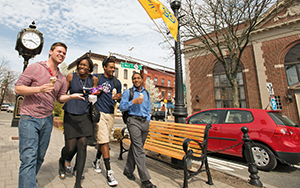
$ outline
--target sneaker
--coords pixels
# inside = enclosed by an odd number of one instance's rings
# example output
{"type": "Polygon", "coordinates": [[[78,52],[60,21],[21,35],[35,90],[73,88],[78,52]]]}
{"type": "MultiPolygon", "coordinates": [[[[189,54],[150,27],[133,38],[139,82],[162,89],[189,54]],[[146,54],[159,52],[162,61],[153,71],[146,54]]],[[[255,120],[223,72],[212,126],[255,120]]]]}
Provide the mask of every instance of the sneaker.
{"type": "Polygon", "coordinates": [[[72,169],[71,171],[72,167],[70,166],[65,166],[65,170],[67,175],[71,175],[72,173],[72,169]]]}
{"type": "MultiPolygon", "coordinates": [[[[77,173],[76,169],[74,172],[73,170],[73,174],[76,178],[77,173]]],[[[84,174],[82,174],[81,180],[84,180],[85,178],[84,174]]]]}
{"type": "Polygon", "coordinates": [[[119,183],[115,180],[114,176],[114,172],[112,170],[108,170],[107,173],[107,181],[110,187],[111,186],[115,186],[119,183]]]}
{"type": "Polygon", "coordinates": [[[100,163],[100,159],[96,159],[98,160],[92,162],[92,164],[94,168],[95,172],[100,173],[101,173],[100,163]]]}

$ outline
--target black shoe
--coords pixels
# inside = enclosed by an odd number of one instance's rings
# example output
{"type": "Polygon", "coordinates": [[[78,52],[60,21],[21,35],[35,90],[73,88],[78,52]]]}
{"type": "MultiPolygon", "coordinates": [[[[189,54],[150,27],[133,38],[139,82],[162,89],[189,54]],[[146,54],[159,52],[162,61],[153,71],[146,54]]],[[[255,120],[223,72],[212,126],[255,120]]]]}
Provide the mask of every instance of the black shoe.
{"type": "MultiPolygon", "coordinates": [[[[75,169],[73,172],[73,176],[75,176],[76,178],[77,172],[75,169]]],[[[84,180],[85,178],[84,174],[82,174],[81,180],[84,180]]]]}
{"type": "Polygon", "coordinates": [[[61,157],[59,160],[59,169],[58,174],[59,172],[59,178],[63,180],[66,178],[65,166],[65,162],[61,160],[61,157]]]}
{"type": "Polygon", "coordinates": [[[153,184],[149,181],[144,181],[146,182],[142,182],[142,187],[145,188],[157,188],[156,185],[153,184]]]}
{"type": "Polygon", "coordinates": [[[124,175],[130,180],[135,181],[135,176],[132,174],[131,174],[124,170],[123,175],[124,175]]]}
{"type": "Polygon", "coordinates": [[[76,185],[75,183],[74,188],[82,188],[82,186],[80,185],[76,185]]]}

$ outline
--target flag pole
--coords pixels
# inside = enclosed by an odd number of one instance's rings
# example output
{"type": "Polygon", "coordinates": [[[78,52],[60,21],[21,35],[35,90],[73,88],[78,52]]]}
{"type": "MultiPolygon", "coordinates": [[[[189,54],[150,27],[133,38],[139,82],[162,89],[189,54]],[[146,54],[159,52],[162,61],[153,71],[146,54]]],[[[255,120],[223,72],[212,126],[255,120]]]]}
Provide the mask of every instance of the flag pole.
{"type": "Polygon", "coordinates": [[[164,34],[156,23],[153,19],[151,19],[159,30],[160,32],[164,37],[170,45],[175,52],[175,49],[167,38],[164,34]]]}

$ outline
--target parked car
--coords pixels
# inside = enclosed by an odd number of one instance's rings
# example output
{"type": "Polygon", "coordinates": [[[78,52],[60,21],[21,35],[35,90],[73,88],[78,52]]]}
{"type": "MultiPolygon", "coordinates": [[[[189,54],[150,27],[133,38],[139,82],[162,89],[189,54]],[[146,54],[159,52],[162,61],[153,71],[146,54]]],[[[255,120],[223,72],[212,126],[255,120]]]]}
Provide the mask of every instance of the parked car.
{"type": "Polygon", "coordinates": [[[1,111],[7,111],[8,107],[9,107],[10,103],[3,103],[1,107],[1,111]]]}
{"type": "Polygon", "coordinates": [[[7,110],[7,113],[13,113],[14,109],[14,105],[10,105],[7,110]]]}
{"type": "Polygon", "coordinates": [[[157,111],[153,112],[153,114],[151,116],[151,120],[155,120],[158,121],[160,119],[164,121],[165,121],[165,111],[157,111]]]}
{"type": "Polygon", "coordinates": [[[291,164],[297,164],[300,160],[300,127],[279,111],[258,109],[226,108],[219,108],[217,109],[209,109],[197,112],[186,118],[186,123],[191,124],[211,124],[212,128],[209,130],[208,149],[210,151],[217,151],[225,148],[229,148],[224,151],[219,152],[221,153],[241,157],[245,157],[242,145],[231,148],[229,147],[241,142],[243,135],[241,131],[241,127],[246,126],[249,130],[249,137],[253,140],[254,144],[252,150],[256,165],[258,169],[268,171],[273,170],[277,165],[277,163],[283,160],[291,164]],[[282,160],[277,160],[278,158],[282,160]]]}

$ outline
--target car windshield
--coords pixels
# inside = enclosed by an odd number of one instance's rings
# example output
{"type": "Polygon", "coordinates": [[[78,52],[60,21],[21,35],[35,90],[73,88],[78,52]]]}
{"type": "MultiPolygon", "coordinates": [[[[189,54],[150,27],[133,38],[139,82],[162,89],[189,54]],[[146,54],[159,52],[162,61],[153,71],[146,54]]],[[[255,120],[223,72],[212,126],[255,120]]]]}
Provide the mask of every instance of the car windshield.
{"type": "Polygon", "coordinates": [[[270,116],[274,121],[277,125],[284,125],[293,127],[297,127],[299,126],[286,116],[280,113],[272,112],[268,112],[268,113],[270,116]]]}

